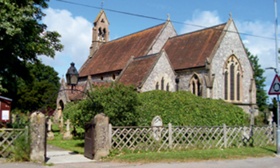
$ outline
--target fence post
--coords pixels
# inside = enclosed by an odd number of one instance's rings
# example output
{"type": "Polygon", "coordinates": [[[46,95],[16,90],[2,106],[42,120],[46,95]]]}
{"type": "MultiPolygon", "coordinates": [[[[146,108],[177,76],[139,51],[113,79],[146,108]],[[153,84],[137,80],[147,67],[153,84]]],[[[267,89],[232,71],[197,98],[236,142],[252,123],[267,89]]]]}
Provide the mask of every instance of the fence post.
{"type": "Polygon", "coordinates": [[[273,122],[273,132],[274,136],[273,134],[275,144],[277,144],[277,126],[275,122],[273,122]]]}
{"type": "Polygon", "coordinates": [[[169,143],[169,147],[171,150],[172,146],[172,142],[173,144],[172,139],[172,133],[173,135],[172,129],[172,125],[170,122],[168,125],[168,131],[169,135],[168,133],[169,143]]]}
{"type": "Polygon", "coordinates": [[[226,124],[223,124],[223,134],[224,144],[224,148],[227,148],[227,128],[226,124]]]}
{"type": "Polygon", "coordinates": [[[25,126],[24,134],[25,138],[25,142],[28,143],[29,143],[29,133],[28,126],[25,126]]]}
{"type": "Polygon", "coordinates": [[[109,137],[108,135],[109,139],[109,149],[111,149],[111,144],[112,146],[111,142],[112,144],[112,126],[113,125],[109,124],[109,132],[108,130],[109,134],[109,137]]]}

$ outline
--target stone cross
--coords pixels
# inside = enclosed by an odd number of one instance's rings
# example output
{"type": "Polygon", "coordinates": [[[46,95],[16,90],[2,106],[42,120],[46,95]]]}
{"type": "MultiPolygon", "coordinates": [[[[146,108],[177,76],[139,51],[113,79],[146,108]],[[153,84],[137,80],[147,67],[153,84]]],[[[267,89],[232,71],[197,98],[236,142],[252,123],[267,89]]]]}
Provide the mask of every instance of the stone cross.
{"type": "Polygon", "coordinates": [[[52,131],[52,123],[51,119],[48,119],[47,126],[48,124],[48,128],[47,131],[50,132],[52,131]]]}
{"type": "Polygon", "coordinates": [[[66,124],[66,131],[63,136],[64,141],[65,140],[68,140],[73,138],[73,136],[70,131],[70,121],[68,118],[65,124],[66,124]]]}
{"type": "Polygon", "coordinates": [[[71,123],[69,119],[68,118],[65,124],[66,124],[66,131],[69,132],[70,132],[70,123],[71,123]]]}

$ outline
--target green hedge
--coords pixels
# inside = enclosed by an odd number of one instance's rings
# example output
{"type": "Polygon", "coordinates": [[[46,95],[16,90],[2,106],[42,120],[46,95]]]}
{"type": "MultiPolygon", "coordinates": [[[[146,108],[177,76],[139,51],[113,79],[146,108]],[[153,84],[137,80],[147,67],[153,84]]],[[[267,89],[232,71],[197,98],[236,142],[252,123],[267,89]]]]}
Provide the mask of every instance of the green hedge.
{"type": "Polygon", "coordinates": [[[151,125],[152,118],[158,115],[162,118],[164,124],[172,123],[174,125],[183,126],[181,125],[194,126],[218,126],[224,124],[231,126],[243,125],[247,125],[249,121],[249,116],[240,108],[236,106],[226,102],[222,100],[215,100],[206,98],[202,98],[194,95],[189,92],[185,91],[174,92],[156,91],[152,91],[139,94],[139,98],[141,105],[137,107],[137,113],[139,113],[139,118],[136,125],[146,126],[151,125]]]}
{"type": "Polygon", "coordinates": [[[105,113],[109,118],[111,124],[115,126],[150,126],[153,118],[158,115],[162,118],[165,125],[169,123],[180,126],[184,125],[189,126],[219,126],[223,124],[226,124],[230,126],[247,125],[249,116],[240,108],[231,104],[227,103],[222,100],[217,100],[202,98],[185,91],[175,92],[157,91],[153,91],[137,94],[133,87],[129,87],[118,84],[113,84],[109,87],[97,88],[95,91],[90,93],[91,98],[77,102],[67,104],[67,105],[63,112],[65,119],[70,119],[78,132],[82,133],[84,130],[85,123],[90,122],[97,113],[105,113]]]}

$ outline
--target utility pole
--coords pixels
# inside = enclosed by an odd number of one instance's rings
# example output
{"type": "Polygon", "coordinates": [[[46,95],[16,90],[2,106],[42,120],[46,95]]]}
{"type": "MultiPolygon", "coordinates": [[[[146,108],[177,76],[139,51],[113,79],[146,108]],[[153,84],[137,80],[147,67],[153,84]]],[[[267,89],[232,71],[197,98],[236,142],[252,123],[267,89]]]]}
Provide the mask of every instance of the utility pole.
{"type": "MultiPolygon", "coordinates": [[[[275,66],[276,70],[276,75],[278,76],[279,71],[278,64],[278,21],[277,17],[278,16],[277,5],[277,0],[274,0],[275,16],[275,56],[276,68],[275,66]]],[[[280,102],[279,98],[279,94],[277,94],[277,136],[276,141],[277,139],[276,145],[277,151],[277,155],[280,155],[280,130],[279,123],[280,125],[279,118],[279,109],[280,105],[279,100],[280,102]]]]}

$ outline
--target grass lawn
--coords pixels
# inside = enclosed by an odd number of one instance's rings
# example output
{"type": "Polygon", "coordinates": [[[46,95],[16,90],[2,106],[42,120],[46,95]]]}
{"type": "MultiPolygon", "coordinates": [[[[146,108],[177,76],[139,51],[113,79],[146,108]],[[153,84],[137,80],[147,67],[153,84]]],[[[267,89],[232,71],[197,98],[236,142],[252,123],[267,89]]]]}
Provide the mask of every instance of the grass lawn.
{"type": "MultiPolygon", "coordinates": [[[[251,157],[256,157],[273,156],[276,152],[276,146],[267,146],[265,147],[246,147],[238,148],[218,149],[196,150],[184,150],[155,152],[151,152],[137,151],[139,152],[124,151],[120,152],[116,150],[111,151],[109,156],[103,159],[104,161],[127,162],[137,162],[141,163],[154,162],[183,162],[194,161],[211,160],[234,159],[239,159],[251,157]]],[[[84,139],[63,140],[62,135],[57,132],[54,140],[48,140],[48,144],[49,144],[68,150],[82,154],[84,153],[84,139]]]]}
{"type": "Polygon", "coordinates": [[[48,144],[64,149],[78,153],[83,154],[84,152],[84,139],[79,139],[75,138],[71,140],[63,140],[63,134],[61,134],[57,125],[54,125],[53,130],[54,135],[54,139],[52,140],[47,140],[47,144],[48,144]]]}
{"type": "Polygon", "coordinates": [[[183,162],[194,161],[211,160],[234,159],[242,159],[250,157],[255,157],[274,156],[276,151],[276,147],[272,146],[268,146],[266,147],[248,147],[238,148],[218,149],[196,150],[185,150],[177,151],[155,152],[139,152],[135,153],[127,152],[112,152],[109,157],[103,159],[107,161],[128,162],[138,162],[142,163],[153,162],[183,162]]]}

